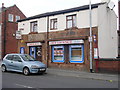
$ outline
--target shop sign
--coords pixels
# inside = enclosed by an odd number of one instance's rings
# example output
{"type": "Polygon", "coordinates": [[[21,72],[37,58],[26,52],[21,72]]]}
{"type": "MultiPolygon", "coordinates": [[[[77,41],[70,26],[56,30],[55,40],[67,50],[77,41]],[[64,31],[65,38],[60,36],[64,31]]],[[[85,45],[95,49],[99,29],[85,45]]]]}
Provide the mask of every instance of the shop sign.
{"type": "Polygon", "coordinates": [[[67,44],[73,44],[84,43],[84,41],[82,40],[67,40],[63,41],[53,41],[49,42],[49,45],[54,45],[67,44]]]}
{"type": "Polygon", "coordinates": [[[27,43],[27,46],[38,46],[43,45],[39,42],[36,42],[32,43],[27,43]]]}
{"type": "Polygon", "coordinates": [[[16,31],[16,39],[22,39],[21,31],[16,31]]]}

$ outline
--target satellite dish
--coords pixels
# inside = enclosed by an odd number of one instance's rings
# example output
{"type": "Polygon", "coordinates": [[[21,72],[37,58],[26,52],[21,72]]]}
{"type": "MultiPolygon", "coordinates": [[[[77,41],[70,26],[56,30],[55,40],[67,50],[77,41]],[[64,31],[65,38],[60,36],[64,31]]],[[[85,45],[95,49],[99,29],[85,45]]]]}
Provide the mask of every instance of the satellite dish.
{"type": "Polygon", "coordinates": [[[101,2],[104,2],[109,3],[111,1],[109,0],[101,0],[101,2]]]}
{"type": "Polygon", "coordinates": [[[113,3],[112,1],[108,3],[108,6],[112,11],[115,6],[114,1],[113,3]]]}

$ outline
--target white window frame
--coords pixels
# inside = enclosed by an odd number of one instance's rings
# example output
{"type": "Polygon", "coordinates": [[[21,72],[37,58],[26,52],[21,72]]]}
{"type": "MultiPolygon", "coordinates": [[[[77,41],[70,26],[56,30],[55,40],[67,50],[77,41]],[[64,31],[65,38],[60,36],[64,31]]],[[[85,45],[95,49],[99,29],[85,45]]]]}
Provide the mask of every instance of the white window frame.
{"type": "Polygon", "coordinates": [[[50,30],[56,30],[57,28],[57,18],[53,18],[55,19],[51,19],[50,22],[50,30]]]}
{"type": "Polygon", "coordinates": [[[8,21],[13,22],[14,19],[13,14],[8,14],[8,21]]]}
{"type": "Polygon", "coordinates": [[[38,32],[38,23],[39,22],[35,21],[30,23],[31,25],[31,32],[38,32]]]}
{"type": "Polygon", "coordinates": [[[67,29],[76,27],[76,23],[77,19],[76,18],[76,14],[72,14],[74,15],[70,15],[66,16],[66,27],[67,29]]]}
{"type": "Polygon", "coordinates": [[[19,20],[20,20],[20,16],[16,16],[16,23],[18,19],[19,20]]]}

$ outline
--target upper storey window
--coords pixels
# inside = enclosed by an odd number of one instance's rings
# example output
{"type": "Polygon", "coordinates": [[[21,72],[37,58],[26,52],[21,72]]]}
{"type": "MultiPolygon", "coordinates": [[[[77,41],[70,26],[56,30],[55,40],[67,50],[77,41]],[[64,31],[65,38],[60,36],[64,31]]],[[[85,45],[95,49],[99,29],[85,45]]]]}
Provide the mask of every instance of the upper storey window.
{"type": "Polygon", "coordinates": [[[37,22],[38,21],[35,21],[30,23],[31,25],[31,32],[38,32],[37,29],[37,25],[38,27],[37,22]]]}
{"type": "Polygon", "coordinates": [[[16,16],[16,23],[18,19],[19,20],[20,20],[20,16],[16,16]]]}
{"type": "Polygon", "coordinates": [[[50,22],[50,29],[53,30],[57,29],[57,18],[53,19],[51,19],[50,22]]]}
{"type": "Polygon", "coordinates": [[[67,25],[66,26],[67,28],[71,28],[76,27],[76,15],[70,15],[66,17],[66,20],[67,24],[66,22],[67,25]]]}
{"type": "Polygon", "coordinates": [[[13,22],[14,18],[13,20],[13,14],[8,14],[8,21],[13,22]]]}

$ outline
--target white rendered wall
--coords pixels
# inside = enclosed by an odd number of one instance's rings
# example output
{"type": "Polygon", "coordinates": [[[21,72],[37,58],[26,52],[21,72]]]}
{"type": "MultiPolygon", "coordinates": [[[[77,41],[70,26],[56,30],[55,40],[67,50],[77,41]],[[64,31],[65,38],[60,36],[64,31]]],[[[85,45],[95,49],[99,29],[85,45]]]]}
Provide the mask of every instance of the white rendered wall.
{"type": "Polygon", "coordinates": [[[118,55],[118,44],[117,29],[117,16],[116,16],[114,11],[109,9],[110,8],[106,8],[107,5],[101,5],[98,10],[98,40],[99,56],[101,58],[116,58],[118,55]]]}
{"type": "MultiPolygon", "coordinates": [[[[66,16],[76,14],[76,24],[78,28],[88,28],[89,26],[89,10],[84,10],[82,11],[69,13],[52,16],[49,16],[49,32],[59,31],[67,29],[66,28],[66,16]],[[50,20],[55,18],[56,18],[57,18],[57,29],[55,30],[50,30],[50,20]]],[[[42,18],[30,20],[25,21],[21,22],[18,23],[18,31],[20,28],[24,28],[24,30],[22,30],[22,34],[29,34],[30,32],[30,22],[37,21],[38,21],[38,33],[47,32],[47,17],[44,17],[42,18]]],[[[97,9],[98,8],[92,10],[93,15],[92,13],[92,15],[93,19],[92,17],[92,23],[93,27],[97,26],[97,18],[96,20],[97,16],[97,9]]]]}

